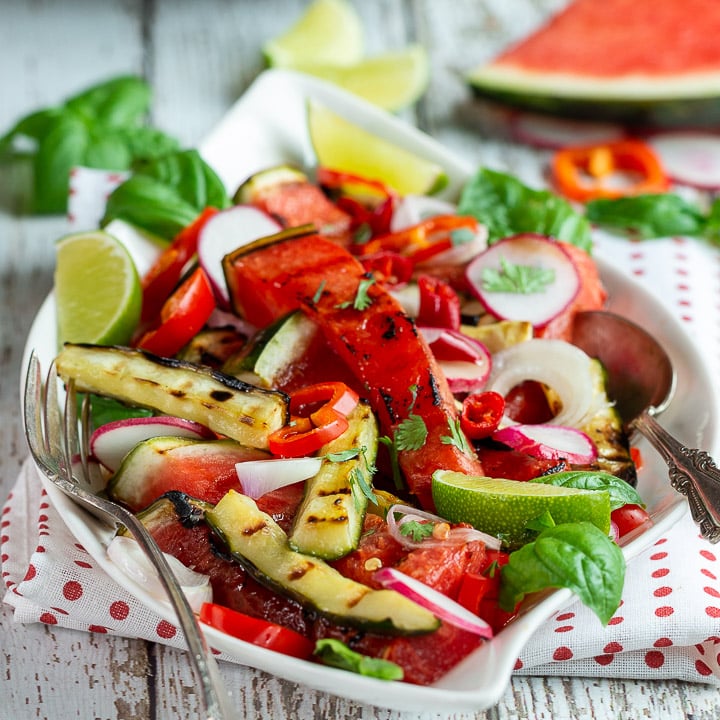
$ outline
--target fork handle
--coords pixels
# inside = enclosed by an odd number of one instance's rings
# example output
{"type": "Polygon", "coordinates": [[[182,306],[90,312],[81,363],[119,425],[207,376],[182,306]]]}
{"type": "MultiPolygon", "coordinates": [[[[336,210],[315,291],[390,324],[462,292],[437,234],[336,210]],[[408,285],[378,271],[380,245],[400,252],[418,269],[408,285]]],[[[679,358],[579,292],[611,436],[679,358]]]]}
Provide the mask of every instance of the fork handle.
{"type": "Polygon", "coordinates": [[[712,543],[720,542],[720,471],[708,453],[704,451],[684,446],[659,424],[649,410],[645,410],[630,424],[648,440],[664,459],[667,465],[672,486],[687,497],[693,519],[699,525],[702,536],[712,543]]]}
{"type": "Polygon", "coordinates": [[[164,555],[144,525],[130,511],[123,511],[123,522],[144,551],[158,572],[161,582],[168,595],[180,625],[184,633],[193,665],[200,681],[200,688],[206,712],[205,720],[229,720],[235,714],[230,711],[228,694],[226,690],[216,661],[208,647],[196,617],[178,583],[164,555]]]}

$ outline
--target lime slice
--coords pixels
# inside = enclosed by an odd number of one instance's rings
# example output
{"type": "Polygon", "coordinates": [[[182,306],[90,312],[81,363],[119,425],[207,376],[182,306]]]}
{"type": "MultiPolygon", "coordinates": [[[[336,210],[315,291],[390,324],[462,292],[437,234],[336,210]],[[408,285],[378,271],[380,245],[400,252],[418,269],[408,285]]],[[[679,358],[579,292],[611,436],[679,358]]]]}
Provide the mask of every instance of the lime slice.
{"type": "Polygon", "coordinates": [[[420,98],[427,88],[429,80],[429,64],[427,54],[424,48],[418,45],[414,45],[402,50],[372,57],[350,66],[324,65],[314,63],[306,65],[298,65],[298,69],[331,82],[389,111],[395,111],[413,104],[420,98]]]}
{"type": "Polygon", "coordinates": [[[295,24],[284,34],[266,43],[263,51],[269,66],[296,68],[300,65],[309,63],[340,65],[351,65],[360,61],[364,54],[364,41],[362,24],[353,6],[346,0],[314,0],[295,24]]]}
{"type": "Polygon", "coordinates": [[[308,105],[308,117],[310,138],[319,165],[331,169],[355,174],[368,179],[380,180],[394,189],[400,194],[428,194],[439,191],[447,184],[448,178],[440,165],[405,150],[373,134],[346,120],[319,103],[310,101],[308,105]]]}
{"type": "Polygon", "coordinates": [[[107,232],[94,231],[67,235],[56,243],[55,297],[57,311],[58,333],[59,342],[75,342],[107,345],[114,344],[126,344],[130,339],[140,317],[142,294],[139,276],[130,255],[121,243],[107,232]]]}
{"type": "Polygon", "coordinates": [[[502,538],[507,545],[514,547],[527,540],[525,529],[528,523],[548,511],[556,524],[589,521],[607,534],[610,527],[610,500],[608,492],[564,487],[544,484],[467,475],[450,471],[439,470],[434,473],[432,484],[433,499],[438,513],[452,522],[467,522],[484,532],[502,538]]]}

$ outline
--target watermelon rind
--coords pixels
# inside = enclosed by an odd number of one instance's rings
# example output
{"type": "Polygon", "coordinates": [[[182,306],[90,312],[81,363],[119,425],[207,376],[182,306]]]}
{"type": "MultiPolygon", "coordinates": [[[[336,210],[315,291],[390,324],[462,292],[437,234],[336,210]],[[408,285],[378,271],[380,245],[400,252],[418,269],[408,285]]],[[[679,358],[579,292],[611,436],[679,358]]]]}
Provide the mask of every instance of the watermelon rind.
{"type": "Polygon", "coordinates": [[[466,79],[476,97],[496,101],[511,107],[584,120],[620,122],[627,125],[657,127],[711,126],[720,122],[720,72],[660,77],[629,76],[621,78],[599,78],[563,73],[547,73],[490,63],[479,67],[467,73],[466,79]]]}

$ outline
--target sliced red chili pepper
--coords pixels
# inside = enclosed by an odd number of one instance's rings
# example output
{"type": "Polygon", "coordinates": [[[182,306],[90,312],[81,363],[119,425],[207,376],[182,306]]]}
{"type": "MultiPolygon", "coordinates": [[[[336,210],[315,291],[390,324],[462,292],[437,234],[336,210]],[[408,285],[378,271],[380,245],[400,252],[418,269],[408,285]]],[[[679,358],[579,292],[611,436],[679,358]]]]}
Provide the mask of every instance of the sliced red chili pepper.
{"type": "Polygon", "coordinates": [[[640,140],[629,139],[599,144],[564,148],[557,152],[553,159],[552,169],[554,181],[559,191],[570,199],[582,202],[597,198],[614,198],[628,195],[664,192],[669,188],[669,181],[655,152],[650,146],[640,140]]]}
{"type": "Polygon", "coordinates": [[[458,603],[475,614],[479,614],[480,610],[480,603],[490,588],[491,580],[480,573],[472,572],[466,572],[463,576],[461,581],[457,599],[458,603]]]}
{"type": "Polygon", "coordinates": [[[349,424],[347,417],[328,407],[324,406],[313,414],[314,420],[301,417],[291,417],[291,422],[271,434],[268,439],[268,447],[270,452],[281,457],[302,457],[313,454],[323,446],[340,436],[348,428],[349,424]],[[319,425],[312,425],[315,420],[319,421],[319,425]]]}
{"type": "Polygon", "coordinates": [[[296,390],[291,394],[289,408],[292,416],[310,417],[316,425],[321,423],[316,422],[315,417],[319,411],[327,408],[346,416],[358,405],[359,398],[356,392],[342,381],[312,384],[296,390]]]}
{"type": "Polygon", "coordinates": [[[379,236],[358,247],[359,255],[371,255],[386,250],[394,251],[409,257],[416,263],[424,262],[435,255],[453,247],[452,233],[459,230],[468,230],[476,233],[478,229],[478,223],[475,217],[455,215],[438,215],[426,219],[415,225],[396,232],[379,236]]]}
{"type": "Polygon", "coordinates": [[[347,172],[339,171],[324,167],[318,167],[316,176],[318,184],[329,189],[341,190],[343,194],[356,198],[378,198],[385,199],[396,195],[395,191],[379,180],[370,179],[347,172]]]}
{"type": "Polygon", "coordinates": [[[463,407],[460,419],[461,428],[470,439],[475,440],[488,437],[497,429],[504,414],[505,402],[502,395],[493,391],[487,391],[467,396],[463,402],[463,407]]]}
{"type": "Polygon", "coordinates": [[[362,266],[368,271],[374,274],[377,280],[391,286],[403,285],[407,283],[412,276],[414,266],[412,261],[407,257],[395,252],[387,251],[383,251],[374,255],[361,257],[362,266]]]}
{"type": "Polygon", "coordinates": [[[233,610],[215,603],[203,603],[200,610],[200,621],[229,635],[265,648],[291,656],[306,659],[312,655],[314,648],[314,642],[293,630],[280,625],[233,610]]]}
{"type": "Polygon", "coordinates": [[[137,344],[139,348],[167,357],[173,356],[195,335],[202,329],[216,306],[214,293],[208,277],[201,268],[197,268],[166,301],[160,312],[160,324],[142,335],[137,344]]]}
{"type": "Polygon", "coordinates": [[[183,269],[196,252],[199,234],[202,228],[213,215],[220,211],[214,207],[206,207],[194,221],[177,235],[152,266],[142,279],[143,298],[141,319],[145,322],[152,321],[160,311],[162,306],[179,282],[183,269]]]}
{"type": "Polygon", "coordinates": [[[461,323],[461,309],[459,297],[455,291],[448,283],[428,275],[420,275],[417,280],[420,293],[420,303],[417,321],[419,326],[444,328],[458,330],[461,323]]]}

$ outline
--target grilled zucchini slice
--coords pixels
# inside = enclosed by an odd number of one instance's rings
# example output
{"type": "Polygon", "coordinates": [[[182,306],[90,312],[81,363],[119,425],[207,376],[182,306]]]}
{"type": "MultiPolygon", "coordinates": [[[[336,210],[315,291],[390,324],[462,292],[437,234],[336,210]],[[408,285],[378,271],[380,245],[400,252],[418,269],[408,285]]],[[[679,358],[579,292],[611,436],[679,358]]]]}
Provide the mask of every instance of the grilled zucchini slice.
{"type": "Polygon", "coordinates": [[[253,386],[216,370],[175,359],[164,358],[139,350],[116,346],[101,346],[81,344],[66,344],[56,358],[57,373],[66,383],[70,378],[75,381],[77,391],[112,397],[127,404],[149,408],[158,412],[196,421],[216,432],[251,447],[267,449],[269,435],[284,425],[289,420],[288,399],[284,393],[253,386]]]}
{"type": "Polygon", "coordinates": [[[283,531],[268,514],[262,512],[251,498],[231,490],[223,498],[213,509],[206,512],[205,517],[213,531],[223,540],[232,556],[252,575],[260,582],[283,594],[292,597],[306,607],[331,619],[338,624],[359,627],[372,632],[410,635],[432,632],[438,628],[439,622],[431,612],[392,590],[376,590],[345,577],[321,559],[292,550],[283,531]]]}

